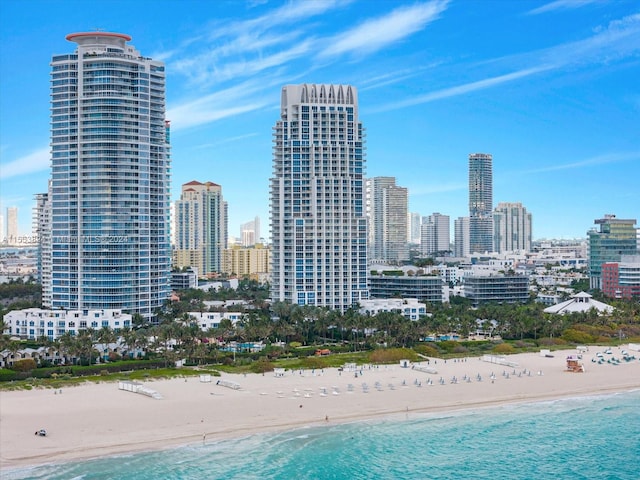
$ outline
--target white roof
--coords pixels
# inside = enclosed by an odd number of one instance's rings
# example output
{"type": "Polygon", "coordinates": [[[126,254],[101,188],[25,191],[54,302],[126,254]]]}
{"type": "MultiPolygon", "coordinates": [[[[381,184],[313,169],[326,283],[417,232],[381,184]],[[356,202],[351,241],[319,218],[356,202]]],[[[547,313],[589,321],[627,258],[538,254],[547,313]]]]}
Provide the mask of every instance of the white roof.
{"type": "Polygon", "coordinates": [[[585,292],[579,292],[571,297],[571,299],[557,304],[544,309],[544,313],[550,313],[561,314],[579,312],[577,313],[587,312],[592,309],[596,310],[600,313],[613,313],[614,308],[602,302],[593,299],[591,295],[585,292]]]}

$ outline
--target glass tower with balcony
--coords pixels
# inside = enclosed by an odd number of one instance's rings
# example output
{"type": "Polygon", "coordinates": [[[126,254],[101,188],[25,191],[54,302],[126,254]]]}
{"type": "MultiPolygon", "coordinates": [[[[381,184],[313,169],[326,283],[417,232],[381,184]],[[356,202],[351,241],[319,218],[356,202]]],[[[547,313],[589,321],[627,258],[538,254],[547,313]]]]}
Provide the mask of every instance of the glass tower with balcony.
{"type": "Polygon", "coordinates": [[[493,205],[492,168],[492,154],[475,153],[469,155],[469,235],[470,251],[481,253],[493,251],[493,219],[492,215],[493,205]]]}
{"type": "Polygon", "coordinates": [[[48,294],[46,307],[69,309],[120,309],[149,318],[168,296],[170,281],[170,164],[169,125],[165,118],[165,69],[163,63],[144,57],[132,46],[126,43],[132,39],[127,35],[98,31],[66,35],[66,39],[76,44],[75,53],[54,56],[51,63],[51,187],[49,197],[51,268],[49,284],[42,287],[48,294]]]}
{"type": "Polygon", "coordinates": [[[272,250],[272,300],[301,305],[316,305],[343,311],[368,298],[367,279],[367,224],[363,198],[365,169],[364,130],[358,116],[357,90],[352,86],[319,84],[284,85],[281,96],[281,115],[274,128],[273,171],[270,183],[270,203],[272,250]]]}

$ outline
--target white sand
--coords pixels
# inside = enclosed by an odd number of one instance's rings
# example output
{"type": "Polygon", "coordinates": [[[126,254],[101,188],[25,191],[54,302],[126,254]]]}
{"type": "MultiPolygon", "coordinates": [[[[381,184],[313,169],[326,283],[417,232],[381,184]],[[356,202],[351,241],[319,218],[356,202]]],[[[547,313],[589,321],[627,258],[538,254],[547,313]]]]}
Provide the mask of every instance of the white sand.
{"type": "MultiPolygon", "coordinates": [[[[513,355],[506,358],[519,364],[516,368],[486,363],[475,357],[463,361],[431,362],[437,373],[429,374],[396,365],[365,368],[362,375],[330,369],[322,371],[287,372],[284,378],[276,378],[272,372],[262,375],[222,375],[223,379],[234,381],[242,386],[238,391],[215,384],[217,377],[212,377],[212,383],[202,383],[195,377],[146,382],[145,386],[159,392],[164,398],[156,399],[118,389],[118,383],[89,384],[61,389],[62,393],[55,393],[52,389],[0,392],[0,459],[2,468],[73,460],[162,448],[183,444],[200,444],[226,438],[311,425],[342,422],[394,414],[412,415],[418,412],[429,412],[613,392],[640,388],[640,360],[618,365],[592,363],[590,359],[605,348],[592,347],[584,356],[585,373],[566,373],[566,356],[576,351],[554,352],[554,358],[545,358],[536,353],[513,355]],[[40,428],[48,430],[46,438],[33,435],[40,428]],[[368,393],[363,392],[363,383],[368,384],[368,393]],[[458,384],[451,383],[454,376],[458,378],[458,384]],[[496,377],[493,383],[490,377],[492,371],[496,377]]],[[[620,349],[614,349],[614,356],[621,358],[620,349]]]]}

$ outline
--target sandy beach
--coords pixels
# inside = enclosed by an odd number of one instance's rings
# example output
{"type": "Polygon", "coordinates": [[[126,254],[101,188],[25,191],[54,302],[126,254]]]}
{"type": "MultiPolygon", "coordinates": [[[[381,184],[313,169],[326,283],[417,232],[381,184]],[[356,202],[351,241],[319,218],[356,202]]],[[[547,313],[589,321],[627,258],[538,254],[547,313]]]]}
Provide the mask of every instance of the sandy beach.
{"type": "MultiPolygon", "coordinates": [[[[340,371],[336,369],[287,371],[283,377],[276,377],[273,372],[262,375],[223,375],[205,383],[194,377],[145,382],[144,386],[158,393],[163,398],[155,398],[119,389],[117,383],[87,384],[55,391],[51,389],[0,392],[0,460],[2,469],[28,465],[59,462],[208,442],[262,432],[396,415],[406,416],[457,409],[475,409],[496,405],[640,389],[640,360],[623,361],[618,365],[593,363],[591,359],[606,348],[591,347],[583,356],[584,373],[566,372],[566,356],[576,354],[576,350],[556,351],[551,358],[535,353],[512,355],[505,357],[518,365],[508,366],[486,362],[477,357],[447,361],[436,359],[407,368],[398,365],[358,367],[357,371],[340,371]],[[238,390],[217,384],[217,380],[239,384],[238,390]],[[33,435],[39,429],[46,429],[47,437],[33,435]],[[427,367],[437,370],[433,374],[420,370],[427,367]]],[[[615,348],[610,356],[621,358],[621,349],[615,348]]]]}

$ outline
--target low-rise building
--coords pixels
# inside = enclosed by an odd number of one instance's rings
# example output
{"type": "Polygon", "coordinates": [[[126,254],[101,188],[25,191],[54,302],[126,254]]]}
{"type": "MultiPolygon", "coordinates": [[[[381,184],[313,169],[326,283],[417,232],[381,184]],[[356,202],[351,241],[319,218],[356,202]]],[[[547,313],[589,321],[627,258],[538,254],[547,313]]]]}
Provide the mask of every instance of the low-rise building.
{"type": "Polygon", "coordinates": [[[371,299],[385,299],[394,297],[407,298],[413,298],[421,301],[433,303],[443,303],[445,293],[443,288],[444,284],[442,277],[435,275],[416,275],[412,276],[391,274],[388,272],[379,274],[370,274],[368,279],[369,283],[369,295],[371,299]]]}
{"type": "Polygon", "coordinates": [[[227,319],[234,325],[243,318],[245,314],[240,312],[188,312],[189,316],[196,320],[198,325],[202,331],[206,331],[210,329],[215,329],[219,327],[222,320],[227,319]]]}
{"type": "Polygon", "coordinates": [[[476,307],[481,304],[494,302],[497,303],[526,303],[529,299],[529,281],[528,277],[520,275],[496,274],[483,276],[478,275],[472,276],[466,276],[464,282],[464,296],[471,300],[472,305],[476,307]]]}
{"type": "Polygon", "coordinates": [[[623,298],[627,299],[636,298],[640,298],[640,255],[622,255],[620,262],[611,262],[602,264],[602,291],[607,297],[614,298],[623,298]]]}
{"type": "Polygon", "coordinates": [[[5,334],[25,339],[36,339],[42,337],[48,337],[51,341],[67,333],[74,335],[82,330],[91,329],[99,329],[103,327],[107,327],[115,331],[132,326],[132,315],[124,313],[118,309],[84,310],[49,310],[37,308],[31,308],[20,310],[15,310],[5,314],[4,319],[6,326],[5,334]]]}
{"type": "Polygon", "coordinates": [[[374,316],[382,312],[394,312],[402,314],[407,319],[416,321],[427,315],[426,304],[420,302],[414,298],[407,298],[403,299],[370,299],[360,301],[360,307],[359,314],[374,316]]]}

